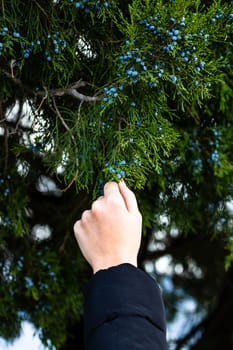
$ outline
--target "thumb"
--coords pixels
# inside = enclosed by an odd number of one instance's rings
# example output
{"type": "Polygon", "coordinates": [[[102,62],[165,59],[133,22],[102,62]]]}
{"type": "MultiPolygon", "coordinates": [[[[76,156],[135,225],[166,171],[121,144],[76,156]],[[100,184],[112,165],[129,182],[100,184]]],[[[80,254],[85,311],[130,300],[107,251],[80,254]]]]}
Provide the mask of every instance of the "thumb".
{"type": "Polygon", "coordinates": [[[138,207],[136,198],[134,194],[127,186],[123,180],[121,180],[118,185],[119,187],[120,192],[124,200],[126,207],[129,212],[133,212],[138,211],[138,207]]]}

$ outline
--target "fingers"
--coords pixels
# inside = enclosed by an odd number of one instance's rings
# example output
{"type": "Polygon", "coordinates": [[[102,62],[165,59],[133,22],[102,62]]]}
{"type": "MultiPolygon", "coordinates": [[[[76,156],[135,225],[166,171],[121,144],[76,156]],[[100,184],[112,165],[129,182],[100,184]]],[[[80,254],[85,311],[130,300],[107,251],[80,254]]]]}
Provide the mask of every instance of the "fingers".
{"type": "Polygon", "coordinates": [[[124,208],[130,212],[134,213],[138,213],[138,207],[136,198],[134,194],[127,186],[124,181],[120,181],[119,184],[115,182],[109,182],[105,184],[104,189],[104,196],[99,197],[96,201],[94,201],[92,205],[91,210],[87,210],[83,212],[81,219],[75,223],[74,228],[74,232],[77,240],[83,234],[84,228],[88,226],[90,221],[93,222],[89,219],[97,218],[102,214],[105,209],[105,205],[109,205],[115,208],[124,208]]]}
{"type": "Polygon", "coordinates": [[[115,182],[109,182],[105,184],[104,189],[104,197],[107,197],[113,194],[120,194],[119,188],[117,183],[115,182]]]}
{"type": "Polygon", "coordinates": [[[76,221],[73,227],[74,234],[76,238],[77,240],[79,236],[81,231],[81,221],[79,220],[77,221],[76,221]]]}
{"type": "Polygon", "coordinates": [[[85,228],[88,224],[90,220],[91,212],[90,210],[85,210],[82,214],[81,219],[77,221],[76,222],[73,228],[76,239],[80,239],[79,238],[83,233],[85,228]]]}
{"type": "Polygon", "coordinates": [[[101,214],[102,214],[103,208],[103,206],[104,196],[100,196],[99,198],[92,203],[91,210],[92,214],[96,215],[101,214]]]}
{"type": "Polygon", "coordinates": [[[134,212],[138,211],[138,207],[136,198],[134,194],[127,186],[123,180],[119,182],[119,190],[124,200],[126,207],[127,208],[129,212],[134,212]]]}
{"type": "Polygon", "coordinates": [[[105,184],[104,189],[104,201],[105,199],[107,204],[113,207],[120,207],[125,208],[125,203],[123,198],[120,192],[119,188],[118,183],[114,182],[109,182],[105,184]]]}
{"type": "Polygon", "coordinates": [[[127,186],[123,180],[118,183],[114,182],[112,182],[106,183],[104,187],[104,197],[107,198],[111,196],[113,197],[115,195],[117,200],[122,199],[125,206],[129,212],[133,212],[138,211],[138,207],[136,198],[134,194],[127,186]]]}

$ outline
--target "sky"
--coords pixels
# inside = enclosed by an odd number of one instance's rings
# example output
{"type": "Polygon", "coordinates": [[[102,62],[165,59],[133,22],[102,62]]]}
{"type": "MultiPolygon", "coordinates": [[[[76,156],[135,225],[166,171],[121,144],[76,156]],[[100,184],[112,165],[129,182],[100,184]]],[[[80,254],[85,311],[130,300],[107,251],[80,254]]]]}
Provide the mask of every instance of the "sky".
{"type": "Polygon", "coordinates": [[[27,322],[24,322],[22,326],[22,332],[20,338],[16,339],[13,343],[7,344],[1,337],[0,340],[0,350],[45,350],[38,336],[34,334],[35,330],[31,324],[27,322]]]}

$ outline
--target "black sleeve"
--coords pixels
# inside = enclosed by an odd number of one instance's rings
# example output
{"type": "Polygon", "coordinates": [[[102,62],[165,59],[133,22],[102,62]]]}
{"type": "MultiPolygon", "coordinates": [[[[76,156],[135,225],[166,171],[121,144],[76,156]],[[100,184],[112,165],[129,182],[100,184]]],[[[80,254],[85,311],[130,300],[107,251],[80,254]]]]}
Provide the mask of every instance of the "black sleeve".
{"type": "Polygon", "coordinates": [[[160,289],[155,281],[148,275],[141,270],[129,264],[123,264],[121,265],[97,272],[92,278],[88,285],[84,309],[84,326],[86,350],[167,350],[164,308],[160,289]]]}

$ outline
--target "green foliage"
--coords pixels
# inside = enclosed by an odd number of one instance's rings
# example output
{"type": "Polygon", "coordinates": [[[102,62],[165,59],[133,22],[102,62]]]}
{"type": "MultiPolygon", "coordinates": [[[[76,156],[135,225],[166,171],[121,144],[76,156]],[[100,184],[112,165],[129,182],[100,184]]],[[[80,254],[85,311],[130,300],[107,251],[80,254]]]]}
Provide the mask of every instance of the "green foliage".
{"type": "Polygon", "coordinates": [[[22,194],[26,189],[21,178],[18,174],[11,174],[13,175],[1,176],[0,179],[0,221],[2,229],[1,230],[1,238],[3,239],[10,234],[14,234],[16,236],[22,236],[27,232],[29,228],[27,222],[27,218],[25,208],[27,207],[29,199],[25,194],[22,198],[22,194]]]}
{"type": "MultiPolygon", "coordinates": [[[[214,2],[209,8],[190,2],[177,1],[171,4],[161,1],[149,2],[133,1],[129,8],[129,17],[124,17],[123,11],[112,2],[104,10],[102,6],[94,11],[84,11],[86,20],[80,23],[81,9],[77,10],[72,2],[64,1],[56,4],[50,3],[51,19],[46,18],[46,11],[35,3],[30,3],[26,26],[19,16],[12,21],[16,25],[9,27],[6,12],[2,19],[2,46],[1,57],[6,62],[16,60],[12,69],[15,76],[22,76],[24,82],[30,85],[30,93],[35,95],[37,99],[50,89],[65,88],[74,81],[74,76],[88,80],[87,92],[101,96],[102,101],[90,106],[81,102],[69,102],[64,98],[56,102],[58,111],[49,97],[47,113],[54,114],[54,120],[49,120],[50,140],[45,139],[45,146],[49,143],[54,144],[50,151],[44,151],[50,163],[56,165],[60,159],[55,155],[61,153],[61,144],[65,145],[64,153],[69,160],[65,177],[68,182],[79,172],[76,183],[78,188],[84,185],[88,188],[96,178],[96,173],[89,162],[83,165],[81,160],[72,166],[74,158],[93,159],[101,180],[116,178],[102,166],[108,162],[112,165],[115,160],[125,158],[124,152],[129,155],[129,159],[140,158],[139,166],[128,166],[127,178],[139,188],[145,183],[144,168],[152,172],[158,168],[161,159],[168,153],[176,140],[172,121],[190,108],[194,114],[203,101],[212,95],[217,83],[224,84],[223,65],[229,66],[231,58],[231,46],[230,37],[232,29],[229,6],[214,2]],[[134,153],[127,151],[133,147],[126,146],[127,140],[133,140],[132,134],[137,134],[134,153]],[[157,134],[157,124],[166,127],[160,138],[157,134]],[[104,28],[111,24],[112,29],[104,40],[104,28]],[[146,145],[144,141],[150,133],[154,141],[146,145]],[[60,17],[67,19],[62,28],[60,17]],[[120,38],[119,45],[112,45],[117,38],[120,38]],[[97,152],[97,156],[93,155],[93,147],[97,152]],[[94,28],[89,32],[90,22],[94,28]],[[105,72],[100,68],[100,64],[105,67],[105,72]],[[31,11],[35,11],[32,22],[31,11]],[[70,20],[73,25],[65,25],[70,20]],[[222,56],[226,51],[228,58],[222,56]],[[123,151],[120,143],[124,144],[123,151]]],[[[41,100],[30,106],[36,114],[41,100]]],[[[226,100],[228,94],[224,94],[226,100]]]]}
{"type": "Polygon", "coordinates": [[[220,236],[229,252],[226,262],[228,269],[232,261],[232,219],[226,203],[232,200],[231,192],[233,177],[232,141],[233,91],[232,87],[233,27],[232,3],[224,1],[166,1],[159,0],[105,1],[35,1],[5,0],[1,2],[0,21],[0,164],[0,249],[2,278],[1,291],[4,301],[0,306],[0,334],[9,339],[18,335],[21,319],[31,320],[40,330],[44,343],[50,341],[58,348],[67,341],[67,328],[80,317],[82,308],[82,291],[88,274],[82,259],[73,246],[72,225],[93,198],[101,193],[105,182],[123,178],[137,194],[144,219],[144,237],[148,237],[154,227],[159,227],[159,216],[168,215],[170,228],[175,227],[184,238],[201,232],[212,239],[220,236]],[[37,223],[44,229],[49,224],[50,235],[45,239],[39,239],[34,230],[37,223]],[[47,180],[52,180],[56,188],[50,191],[47,180]],[[11,327],[7,326],[9,318],[11,327]]]}

